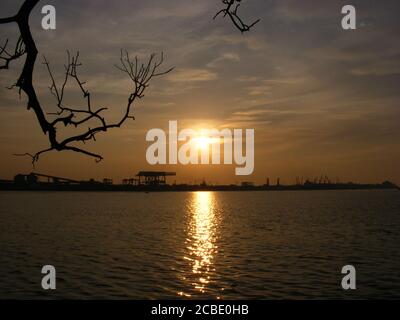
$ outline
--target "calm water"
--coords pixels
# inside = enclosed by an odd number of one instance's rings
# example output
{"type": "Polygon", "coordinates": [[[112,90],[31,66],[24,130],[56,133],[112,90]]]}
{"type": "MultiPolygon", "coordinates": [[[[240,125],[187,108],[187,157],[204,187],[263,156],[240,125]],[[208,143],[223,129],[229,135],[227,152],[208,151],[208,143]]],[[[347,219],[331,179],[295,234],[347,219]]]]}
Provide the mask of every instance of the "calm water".
{"type": "Polygon", "coordinates": [[[325,191],[301,192],[258,192],[130,193],[0,193],[0,298],[110,298],[114,299],[208,298],[234,299],[241,298],[279,299],[284,298],[400,298],[400,191],[325,191]],[[41,291],[41,267],[48,263],[57,267],[57,290],[52,293],[41,291]],[[357,290],[348,293],[341,289],[341,267],[351,263],[357,268],[357,290]]]}

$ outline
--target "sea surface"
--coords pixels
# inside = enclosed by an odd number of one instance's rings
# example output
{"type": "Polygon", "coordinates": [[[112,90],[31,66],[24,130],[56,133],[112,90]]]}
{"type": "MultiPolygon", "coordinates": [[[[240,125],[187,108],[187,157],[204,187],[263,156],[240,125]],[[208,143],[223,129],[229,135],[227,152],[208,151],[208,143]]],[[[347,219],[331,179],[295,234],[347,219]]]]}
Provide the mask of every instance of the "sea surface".
{"type": "Polygon", "coordinates": [[[210,192],[132,193],[62,192],[0,192],[0,299],[271,299],[321,299],[400,298],[400,192],[395,190],[363,191],[210,192]],[[44,292],[41,287],[41,270],[43,265],[54,265],[57,272],[57,290],[44,292]],[[353,265],[356,269],[357,290],[344,291],[341,286],[343,265],[353,265]]]}

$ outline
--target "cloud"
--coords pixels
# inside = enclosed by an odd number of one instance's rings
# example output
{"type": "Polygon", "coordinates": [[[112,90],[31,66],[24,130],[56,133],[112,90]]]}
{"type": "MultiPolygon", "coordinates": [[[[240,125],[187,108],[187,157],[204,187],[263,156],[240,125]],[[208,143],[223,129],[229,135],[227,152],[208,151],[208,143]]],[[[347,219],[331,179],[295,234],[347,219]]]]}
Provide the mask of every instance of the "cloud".
{"type": "Polygon", "coordinates": [[[164,1],[160,2],[155,6],[149,6],[139,10],[138,14],[141,18],[153,20],[169,18],[193,18],[205,14],[208,10],[208,4],[203,1],[194,1],[180,0],[175,2],[171,1],[164,1]]]}
{"type": "Polygon", "coordinates": [[[364,66],[352,69],[350,73],[357,76],[383,76],[400,74],[400,63],[398,58],[393,60],[381,61],[364,66]]]}
{"type": "Polygon", "coordinates": [[[257,78],[247,78],[243,79],[239,79],[242,80],[239,82],[257,82],[257,84],[247,87],[248,94],[252,96],[256,96],[269,95],[273,90],[273,89],[278,87],[279,86],[286,86],[299,84],[306,80],[301,78],[297,78],[289,79],[291,78],[284,79],[286,78],[278,79],[270,79],[260,80],[257,78]]]}
{"type": "Polygon", "coordinates": [[[177,70],[173,72],[168,76],[168,80],[172,82],[200,82],[216,80],[219,77],[216,73],[209,71],[205,69],[201,69],[187,68],[188,69],[183,69],[177,70]]]}
{"type": "Polygon", "coordinates": [[[249,93],[249,95],[265,95],[271,92],[272,88],[270,85],[262,84],[260,84],[260,85],[248,87],[247,89],[249,93]]]}
{"type": "Polygon", "coordinates": [[[238,62],[240,61],[240,57],[238,53],[230,52],[226,52],[228,53],[224,53],[214,60],[207,64],[207,66],[212,68],[217,67],[225,62],[238,62]]]}
{"type": "Polygon", "coordinates": [[[239,82],[255,82],[260,80],[260,77],[254,76],[241,76],[234,80],[236,81],[239,82]]]}
{"type": "Polygon", "coordinates": [[[296,0],[281,0],[275,9],[277,14],[283,18],[298,21],[305,21],[316,18],[321,19],[328,17],[336,16],[340,10],[341,6],[340,1],[326,1],[320,5],[316,5],[316,0],[304,0],[300,1],[296,0]]]}

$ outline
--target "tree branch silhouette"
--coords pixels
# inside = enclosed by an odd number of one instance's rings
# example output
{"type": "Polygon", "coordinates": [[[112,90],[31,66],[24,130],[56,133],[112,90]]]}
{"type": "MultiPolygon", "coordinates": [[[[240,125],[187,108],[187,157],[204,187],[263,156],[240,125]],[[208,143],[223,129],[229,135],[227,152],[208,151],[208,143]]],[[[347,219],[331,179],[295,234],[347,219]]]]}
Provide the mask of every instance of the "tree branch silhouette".
{"type": "Polygon", "coordinates": [[[248,31],[260,21],[260,19],[257,20],[249,24],[244,23],[243,19],[238,15],[238,10],[241,4],[241,0],[221,0],[225,7],[226,8],[222,9],[216,13],[213,19],[215,20],[218,16],[223,15],[224,19],[227,15],[228,16],[236,28],[243,33],[248,31]]]}
{"type": "Polygon", "coordinates": [[[51,80],[50,92],[55,97],[57,110],[53,113],[45,113],[39,100],[33,84],[33,74],[38,52],[36,45],[33,39],[29,25],[29,19],[32,11],[40,0],[25,0],[15,16],[0,19],[0,24],[17,23],[19,30],[20,36],[13,51],[9,51],[8,47],[9,43],[8,38],[0,50],[0,60],[4,62],[0,65],[0,69],[9,69],[11,63],[25,55],[26,59],[21,73],[16,83],[13,87],[17,87],[27,95],[28,99],[27,109],[33,111],[44,134],[48,137],[50,146],[34,154],[24,153],[16,156],[30,156],[34,165],[43,153],[54,151],[72,151],[92,157],[97,161],[104,159],[101,155],[88,151],[76,145],[78,143],[84,143],[90,140],[96,140],[96,134],[115,128],[119,128],[129,119],[135,119],[131,113],[135,102],[144,97],[144,93],[153,78],[169,73],[173,68],[162,71],[158,71],[164,60],[163,52],[159,58],[155,53],[151,55],[146,63],[140,63],[137,57],[131,59],[128,53],[121,51],[120,62],[116,67],[130,78],[133,84],[127,99],[125,111],[120,120],[114,123],[109,123],[101,113],[108,109],[102,106],[94,110],[91,104],[91,93],[84,88],[85,82],[81,81],[78,75],[78,68],[82,66],[79,60],[79,52],[73,56],[67,51],[68,60],[65,66],[65,74],[63,82],[58,86],[48,61],[44,56],[44,62],[51,80]],[[86,108],[74,108],[64,105],[64,99],[66,86],[69,81],[74,81],[79,88],[86,102],[86,108]],[[88,128],[82,132],[62,139],[58,137],[57,130],[59,125],[70,126],[74,128],[89,124],[93,120],[97,120],[99,124],[92,128],[88,128]]]}
{"type": "MultiPolygon", "coordinates": [[[[164,75],[171,72],[173,68],[162,71],[158,71],[164,60],[163,52],[160,57],[152,53],[146,62],[140,63],[137,57],[131,58],[127,52],[121,51],[120,64],[115,67],[121,71],[129,77],[133,84],[127,100],[125,111],[120,120],[110,124],[102,114],[108,109],[104,107],[92,108],[91,94],[85,87],[85,82],[81,81],[78,75],[78,70],[82,65],[79,60],[79,52],[73,56],[67,51],[67,63],[65,67],[64,81],[58,86],[48,60],[43,57],[51,82],[50,91],[56,100],[57,111],[52,113],[45,113],[39,100],[33,82],[33,73],[37,58],[38,51],[29,26],[30,15],[40,0],[25,0],[16,15],[10,17],[0,18],[0,24],[17,23],[20,35],[13,49],[9,48],[8,38],[0,48],[0,70],[9,69],[12,62],[26,56],[25,63],[17,81],[11,88],[17,87],[20,93],[24,92],[28,99],[27,109],[33,111],[43,133],[48,137],[49,147],[34,154],[26,153],[17,155],[30,156],[33,164],[37,162],[42,154],[51,151],[74,151],[92,157],[99,161],[104,158],[100,155],[83,149],[76,143],[84,143],[90,140],[96,140],[96,135],[114,128],[119,128],[129,119],[135,119],[131,113],[135,102],[144,97],[144,93],[153,78],[164,75]],[[80,90],[86,102],[85,108],[73,108],[64,104],[66,86],[69,81],[74,81],[80,90]],[[67,127],[79,128],[80,126],[89,125],[89,121],[97,121],[97,125],[92,128],[88,127],[84,132],[61,139],[57,131],[60,125],[67,127]]],[[[228,16],[236,27],[243,33],[250,30],[260,19],[248,25],[239,17],[238,12],[241,0],[221,0],[226,7],[218,12],[214,17],[215,20],[219,15],[228,16]]]]}

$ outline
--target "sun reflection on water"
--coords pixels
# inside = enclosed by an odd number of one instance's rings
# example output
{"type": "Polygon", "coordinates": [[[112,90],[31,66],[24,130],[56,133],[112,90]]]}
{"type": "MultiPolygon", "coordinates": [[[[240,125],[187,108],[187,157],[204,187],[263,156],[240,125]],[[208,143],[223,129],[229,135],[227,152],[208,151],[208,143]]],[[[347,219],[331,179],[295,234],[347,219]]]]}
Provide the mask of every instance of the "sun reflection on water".
{"type": "Polygon", "coordinates": [[[217,251],[216,238],[217,240],[217,223],[215,198],[213,192],[195,192],[191,201],[190,208],[190,218],[187,242],[187,250],[190,255],[184,258],[191,263],[191,275],[187,277],[196,291],[202,293],[206,292],[207,286],[211,280],[211,276],[215,269],[213,260],[217,251]]]}

